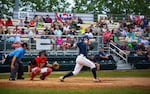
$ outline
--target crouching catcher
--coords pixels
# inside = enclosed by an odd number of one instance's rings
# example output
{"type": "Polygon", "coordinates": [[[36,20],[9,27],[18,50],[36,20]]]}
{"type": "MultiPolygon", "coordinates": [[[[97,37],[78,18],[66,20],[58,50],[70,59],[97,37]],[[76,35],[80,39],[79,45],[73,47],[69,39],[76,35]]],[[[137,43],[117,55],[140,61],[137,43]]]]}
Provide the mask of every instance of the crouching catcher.
{"type": "Polygon", "coordinates": [[[29,62],[28,67],[28,75],[30,76],[30,80],[33,80],[36,75],[40,75],[40,79],[43,80],[49,75],[50,75],[50,74],[52,71],[52,67],[53,65],[52,64],[48,64],[48,61],[47,56],[45,51],[43,51],[39,52],[39,55],[34,58],[34,59],[29,62]]]}

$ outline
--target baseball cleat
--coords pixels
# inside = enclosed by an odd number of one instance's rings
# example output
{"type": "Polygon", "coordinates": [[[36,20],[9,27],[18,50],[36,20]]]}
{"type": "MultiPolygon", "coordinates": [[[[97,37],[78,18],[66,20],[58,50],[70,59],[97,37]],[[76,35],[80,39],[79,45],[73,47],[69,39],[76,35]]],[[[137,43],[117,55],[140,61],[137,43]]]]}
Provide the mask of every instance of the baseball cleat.
{"type": "Polygon", "coordinates": [[[94,82],[101,82],[101,80],[97,79],[93,79],[94,82]]]}
{"type": "Polygon", "coordinates": [[[63,76],[62,76],[58,79],[62,82],[64,82],[63,76]]]}
{"type": "Polygon", "coordinates": [[[9,81],[15,81],[15,78],[9,78],[9,81]]]}
{"type": "Polygon", "coordinates": [[[41,76],[40,77],[41,80],[45,80],[45,77],[41,76]]]}

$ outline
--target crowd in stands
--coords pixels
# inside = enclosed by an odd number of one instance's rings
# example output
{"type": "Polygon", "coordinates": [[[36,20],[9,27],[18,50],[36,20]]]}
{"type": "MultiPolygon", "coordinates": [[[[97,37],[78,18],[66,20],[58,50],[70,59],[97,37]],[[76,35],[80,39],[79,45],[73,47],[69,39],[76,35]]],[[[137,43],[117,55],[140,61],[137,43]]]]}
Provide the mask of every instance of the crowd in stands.
{"type": "Polygon", "coordinates": [[[150,27],[148,19],[145,17],[141,19],[135,20],[126,21],[124,18],[122,20],[118,21],[117,25],[111,29],[109,28],[110,26],[115,24],[113,20],[113,16],[108,19],[108,17],[101,17],[96,24],[92,24],[88,27],[87,28],[81,27],[77,24],[84,24],[84,22],[80,17],[76,18],[70,18],[66,20],[62,23],[57,20],[58,19],[52,20],[52,18],[48,15],[44,16],[40,16],[36,15],[34,17],[30,19],[27,17],[23,18],[25,19],[20,19],[19,23],[16,25],[14,25],[12,20],[9,17],[5,22],[1,17],[0,20],[0,34],[5,34],[9,35],[14,34],[15,38],[10,36],[7,40],[9,42],[19,42],[21,41],[20,36],[23,35],[28,35],[29,38],[33,40],[36,35],[42,35],[41,38],[50,38],[52,44],[56,44],[57,49],[61,48],[65,50],[71,47],[75,47],[75,44],[77,40],[76,37],[78,35],[86,35],[90,38],[94,38],[94,36],[103,36],[103,40],[106,46],[110,43],[114,44],[115,45],[128,54],[131,52],[135,52],[137,54],[145,54],[150,43],[150,27]],[[15,27],[12,32],[9,30],[9,26],[13,26],[15,27]],[[42,32],[39,32],[38,28],[44,28],[42,32]],[[67,35],[67,38],[64,40],[62,36],[63,35],[67,35]],[[49,36],[43,36],[46,35],[54,35],[57,37],[49,36]],[[44,23],[51,23],[45,26],[44,23]]]}

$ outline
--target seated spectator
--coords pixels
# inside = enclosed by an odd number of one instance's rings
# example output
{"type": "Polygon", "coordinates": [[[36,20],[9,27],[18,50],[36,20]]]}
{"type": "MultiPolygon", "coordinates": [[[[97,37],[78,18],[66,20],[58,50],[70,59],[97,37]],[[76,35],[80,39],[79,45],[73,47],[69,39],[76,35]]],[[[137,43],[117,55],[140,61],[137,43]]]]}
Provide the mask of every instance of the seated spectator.
{"type": "Polygon", "coordinates": [[[27,35],[30,31],[30,26],[28,25],[26,30],[25,31],[25,32],[27,35]]]}
{"type": "Polygon", "coordinates": [[[100,64],[98,63],[96,58],[94,54],[91,54],[89,59],[93,62],[96,66],[97,71],[100,70],[100,64]]]}
{"type": "Polygon", "coordinates": [[[144,46],[148,46],[149,45],[149,41],[147,40],[145,36],[141,36],[140,42],[144,44],[144,46]]]}
{"type": "Polygon", "coordinates": [[[49,31],[48,26],[46,26],[44,30],[44,32],[47,32],[47,34],[50,30],[49,31]]]}
{"type": "Polygon", "coordinates": [[[146,52],[145,51],[144,43],[139,43],[135,48],[136,54],[138,55],[142,55],[146,52]]]}
{"type": "Polygon", "coordinates": [[[107,54],[104,52],[104,48],[100,48],[99,56],[100,60],[112,60],[114,64],[115,62],[116,64],[116,62],[112,56],[107,54]]]}
{"type": "Polygon", "coordinates": [[[78,18],[78,24],[83,24],[83,20],[79,17],[78,18]]]}
{"type": "Polygon", "coordinates": [[[3,25],[4,27],[5,24],[1,16],[0,19],[0,25],[3,25]]]}
{"type": "Polygon", "coordinates": [[[129,35],[131,34],[128,34],[125,39],[126,42],[131,43],[133,40],[131,36],[129,35]]]}
{"type": "Polygon", "coordinates": [[[6,26],[13,26],[13,22],[12,22],[11,18],[7,18],[6,22],[5,23],[6,26]]]}
{"type": "Polygon", "coordinates": [[[89,38],[93,38],[94,37],[91,29],[89,28],[88,27],[85,33],[85,35],[89,37],[89,38]]]}
{"type": "Polygon", "coordinates": [[[54,34],[60,36],[62,35],[62,31],[60,30],[59,25],[55,25],[55,27],[54,34]]]}
{"type": "Polygon", "coordinates": [[[46,23],[52,23],[52,19],[48,16],[50,15],[46,15],[45,22],[46,23]]]}
{"type": "Polygon", "coordinates": [[[24,35],[25,33],[25,29],[23,27],[20,32],[21,35],[24,35]]]}
{"type": "Polygon", "coordinates": [[[33,19],[30,19],[29,25],[30,27],[34,27],[35,25],[35,23],[33,19]]]}
{"type": "Polygon", "coordinates": [[[59,35],[56,39],[56,49],[59,50],[63,42],[63,40],[59,35]]]}
{"type": "Polygon", "coordinates": [[[102,32],[100,27],[98,23],[97,22],[93,30],[94,35],[102,35],[102,32]]]}
{"type": "Polygon", "coordinates": [[[66,34],[69,35],[77,35],[76,29],[75,28],[71,28],[71,30],[66,34]]]}
{"type": "Polygon", "coordinates": [[[65,34],[69,32],[70,31],[70,27],[67,23],[66,21],[63,25],[63,34],[65,31],[65,34]]]}
{"type": "Polygon", "coordinates": [[[20,33],[20,29],[18,25],[17,24],[13,30],[14,33],[20,33]]]}
{"type": "Polygon", "coordinates": [[[40,16],[39,21],[39,22],[44,23],[45,22],[45,18],[42,16],[40,16]]]}
{"type": "Polygon", "coordinates": [[[49,33],[48,31],[48,35],[56,35],[54,33],[54,29],[55,28],[51,27],[49,33]]]}
{"type": "Polygon", "coordinates": [[[20,19],[20,23],[19,21],[18,26],[19,26],[23,27],[24,25],[24,23],[22,19],[20,19]]]}
{"type": "Polygon", "coordinates": [[[28,17],[25,17],[24,24],[24,25],[26,28],[29,24],[28,17]]]}

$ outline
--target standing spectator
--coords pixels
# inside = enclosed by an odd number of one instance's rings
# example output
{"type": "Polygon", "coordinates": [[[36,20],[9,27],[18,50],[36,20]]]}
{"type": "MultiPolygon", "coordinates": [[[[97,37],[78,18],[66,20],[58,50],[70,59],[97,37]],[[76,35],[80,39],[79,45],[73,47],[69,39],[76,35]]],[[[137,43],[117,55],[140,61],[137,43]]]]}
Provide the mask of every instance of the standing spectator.
{"type": "Polygon", "coordinates": [[[50,15],[46,15],[45,22],[46,23],[52,23],[52,19],[48,16],[50,15]]]}
{"type": "Polygon", "coordinates": [[[24,24],[24,25],[26,28],[29,24],[28,17],[25,17],[24,24]]]}
{"type": "Polygon", "coordinates": [[[6,26],[13,26],[13,22],[12,22],[11,18],[7,18],[6,22],[5,23],[6,26]]]}
{"type": "Polygon", "coordinates": [[[62,35],[62,31],[60,30],[59,25],[55,25],[55,27],[54,34],[57,35],[61,36],[62,35]]]}

